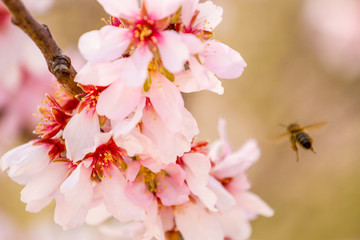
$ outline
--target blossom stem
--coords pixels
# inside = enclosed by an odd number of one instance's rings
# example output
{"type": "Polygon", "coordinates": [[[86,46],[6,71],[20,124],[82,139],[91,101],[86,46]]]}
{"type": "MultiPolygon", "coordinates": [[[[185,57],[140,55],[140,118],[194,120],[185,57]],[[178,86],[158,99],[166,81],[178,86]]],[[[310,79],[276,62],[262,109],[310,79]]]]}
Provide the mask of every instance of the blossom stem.
{"type": "Polygon", "coordinates": [[[48,65],[49,71],[57,78],[58,82],[64,86],[70,93],[76,96],[84,92],[81,87],[78,86],[74,79],[76,72],[72,65],[69,57],[64,54],[53,38],[47,26],[42,24],[35,20],[20,0],[1,0],[5,4],[12,16],[12,23],[20,28],[28,35],[41,51],[48,65]]]}

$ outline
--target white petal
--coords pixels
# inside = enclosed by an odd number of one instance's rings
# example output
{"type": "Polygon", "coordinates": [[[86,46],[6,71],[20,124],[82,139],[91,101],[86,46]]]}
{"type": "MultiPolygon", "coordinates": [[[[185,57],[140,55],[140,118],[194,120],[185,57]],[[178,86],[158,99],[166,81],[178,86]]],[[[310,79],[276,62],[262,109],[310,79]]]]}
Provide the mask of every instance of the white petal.
{"type": "Polygon", "coordinates": [[[177,11],[180,7],[180,0],[144,0],[147,12],[150,18],[151,19],[155,20],[162,19],[172,14],[177,11]]]}
{"type": "Polygon", "coordinates": [[[163,31],[158,39],[158,46],[162,62],[165,68],[172,73],[176,73],[184,70],[184,66],[185,62],[189,59],[189,52],[188,48],[179,35],[179,34],[174,31],[163,31]]]}
{"type": "Polygon", "coordinates": [[[215,193],[217,197],[217,201],[216,205],[219,210],[222,211],[226,211],[230,209],[236,205],[236,201],[234,197],[224,188],[222,184],[215,179],[215,178],[210,175],[209,178],[209,188],[215,193]]]}
{"type": "Polygon", "coordinates": [[[224,213],[218,212],[220,213],[216,213],[218,221],[221,223],[223,231],[225,232],[225,236],[228,237],[233,240],[242,240],[249,239],[249,238],[251,234],[251,227],[247,218],[243,210],[244,209],[238,208],[234,208],[224,213]]]}
{"type": "Polygon", "coordinates": [[[209,214],[201,205],[197,204],[190,203],[181,206],[175,211],[175,215],[176,225],[183,236],[184,240],[193,240],[197,239],[206,240],[223,240],[225,236],[224,235],[223,230],[219,222],[216,218],[214,214],[209,214]]]}
{"type": "Polygon", "coordinates": [[[237,201],[237,204],[242,208],[248,211],[250,215],[250,220],[252,220],[258,214],[260,214],[264,216],[269,217],[273,216],[274,212],[274,210],[265,203],[260,197],[253,193],[249,192],[243,192],[245,193],[238,194],[235,196],[237,201]]]}
{"type": "Polygon", "coordinates": [[[203,65],[208,69],[213,72],[219,77],[228,79],[240,77],[243,72],[245,67],[247,66],[244,60],[238,52],[224,44],[217,42],[213,41],[209,41],[206,45],[206,50],[201,54],[205,60],[203,65]]]}
{"type": "Polygon", "coordinates": [[[60,192],[64,194],[66,200],[69,201],[75,201],[79,202],[80,205],[82,201],[83,202],[87,203],[89,202],[89,198],[92,199],[93,190],[92,183],[90,179],[92,168],[87,168],[85,167],[83,162],[81,162],[72,173],[71,173],[60,187],[60,192]]]}
{"type": "Polygon", "coordinates": [[[103,189],[104,199],[105,205],[107,210],[117,219],[122,222],[137,220],[143,220],[145,217],[145,213],[144,209],[140,207],[133,204],[128,198],[125,194],[124,189],[126,184],[126,180],[120,171],[114,167],[111,170],[111,178],[107,177],[103,179],[101,184],[103,189]]]}
{"type": "MultiPolygon", "coordinates": [[[[66,201],[65,197],[61,194],[56,195],[56,205],[54,217],[54,221],[58,224],[62,226],[64,230],[69,230],[67,229],[78,227],[84,223],[86,216],[91,200],[91,198],[88,198],[90,201],[85,203],[76,201],[76,199],[73,201],[66,201]]],[[[86,196],[89,197],[91,196],[86,196]]]]}
{"type": "Polygon", "coordinates": [[[148,66],[153,57],[153,53],[149,50],[147,46],[142,46],[144,47],[138,47],[130,57],[125,59],[124,67],[121,73],[121,78],[130,86],[139,87],[143,85],[145,81],[148,77],[148,66]]]}
{"type": "Polygon", "coordinates": [[[101,29],[88,32],[82,35],[79,40],[78,46],[81,53],[85,59],[92,62],[103,61],[109,61],[114,60],[121,57],[123,52],[126,50],[130,42],[127,29],[107,25],[101,29]]]}
{"type": "Polygon", "coordinates": [[[196,19],[194,26],[198,29],[200,29],[212,32],[214,29],[222,20],[223,9],[220,7],[215,5],[210,1],[208,1],[204,3],[200,3],[198,6],[199,14],[196,19]]]}
{"type": "Polygon", "coordinates": [[[202,65],[198,64],[201,67],[200,72],[195,72],[195,69],[191,66],[192,70],[187,70],[183,72],[179,73],[175,75],[175,80],[174,84],[178,86],[180,91],[187,93],[195,92],[203,90],[208,90],[216,93],[220,95],[224,94],[224,89],[220,80],[216,78],[214,74],[206,70],[202,65]]]}
{"type": "Polygon", "coordinates": [[[100,115],[104,115],[110,119],[115,120],[122,120],[135,110],[135,109],[140,103],[142,99],[142,95],[141,88],[135,88],[127,86],[124,82],[118,81],[112,84],[105,90],[100,94],[97,105],[96,110],[100,115]]]}
{"type": "Polygon", "coordinates": [[[91,115],[87,113],[86,109],[79,113],[80,114],[75,114],[70,120],[66,126],[63,133],[64,138],[67,151],[67,158],[75,162],[82,159],[88,153],[87,150],[93,148],[95,145],[94,136],[100,132],[100,128],[99,121],[97,114],[91,115]]]}
{"type": "Polygon", "coordinates": [[[21,192],[21,201],[27,203],[44,199],[50,197],[57,190],[60,185],[66,178],[66,172],[68,169],[68,163],[59,162],[52,163],[46,168],[35,178],[27,184],[21,192]]]}
{"type": "Polygon", "coordinates": [[[139,11],[139,9],[138,0],[98,0],[98,2],[102,5],[106,12],[113,16],[117,17],[126,18],[131,18],[137,15],[139,11]]]}
{"type": "Polygon", "coordinates": [[[112,216],[111,213],[110,213],[107,211],[104,203],[102,203],[98,205],[97,206],[90,209],[89,210],[86,217],[85,222],[90,225],[97,225],[101,223],[112,216]]]}
{"type": "Polygon", "coordinates": [[[33,213],[37,213],[38,212],[48,205],[49,205],[52,200],[53,200],[53,196],[49,196],[39,200],[32,201],[27,203],[26,207],[26,211],[33,213]]]}
{"type": "Polygon", "coordinates": [[[10,167],[8,172],[9,176],[16,182],[20,184],[26,184],[37,175],[45,168],[47,167],[50,161],[48,154],[49,149],[44,145],[33,145],[30,141],[9,151],[3,155],[1,159],[3,171],[10,167]]]}
{"type": "Polygon", "coordinates": [[[124,59],[120,59],[113,62],[107,62],[93,63],[89,62],[84,66],[80,70],[75,77],[74,81],[84,85],[105,86],[109,85],[120,78],[120,74],[123,69],[124,65],[124,59]]]}

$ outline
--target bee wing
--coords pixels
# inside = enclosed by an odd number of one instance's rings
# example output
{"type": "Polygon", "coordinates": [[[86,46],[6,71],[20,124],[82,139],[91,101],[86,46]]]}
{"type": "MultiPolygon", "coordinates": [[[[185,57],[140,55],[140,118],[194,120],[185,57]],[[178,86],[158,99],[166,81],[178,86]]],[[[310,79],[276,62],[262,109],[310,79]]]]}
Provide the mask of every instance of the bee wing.
{"type": "Polygon", "coordinates": [[[285,133],[284,133],[275,137],[268,138],[270,139],[268,140],[272,142],[276,142],[286,139],[284,138],[290,136],[290,134],[291,133],[287,132],[285,133]]]}
{"type": "Polygon", "coordinates": [[[320,122],[313,124],[308,125],[303,127],[304,131],[306,128],[306,130],[313,129],[318,129],[322,127],[328,123],[325,121],[324,122],[320,122]]]}

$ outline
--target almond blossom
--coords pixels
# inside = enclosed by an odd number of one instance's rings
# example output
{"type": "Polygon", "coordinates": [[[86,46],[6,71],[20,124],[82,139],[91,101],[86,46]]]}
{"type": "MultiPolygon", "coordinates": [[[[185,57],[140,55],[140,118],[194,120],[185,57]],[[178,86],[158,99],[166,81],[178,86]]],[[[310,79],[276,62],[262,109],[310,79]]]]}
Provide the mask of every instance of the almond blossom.
{"type": "Polygon", "coordinates": [[[92,31],[83,35],[79,41],[79,49],[87,60],[91,62],[106,61],[110,61],[115,60],[123,56],[130,55],[124,62],[123,70],[121,74],[128,84],[132,86],[141,86],[147,78],[148,66],[152,59],[154,59],[154,63],[171,72],[178,72],[182,70],[184,64],[189,56],[188,49],[176,32],[172,30],[165,30],[171,22],[171,17],[180,7],[180,1],[156,1],[144,0],[140,8],[139,4],[137,0],[124,1],[102,0],[98,1],[110,15],[119,18],[120,21],[104,27],[100,30],[92,31]]]}
{"type": "Polygon", "coordinates": [[[216,205],[219,209],[218,217],[225,231],[225,235],[232,239],[247,239],[251,233],[251,228],[248,221],[255,219],[258,214],[265,216],[270,217],[275,213],[265,202],[256,195],[248,191],[251,186],[245,174],[245,172],[251,165],[257,161],[260,156],[260,151],[255,140],[248,140],[241,148],[234,152],[232,152],[230,144],[227,139],[225,128],[225,120],[221,119],[219,122],[219,130],[221,138],[210,147],[209,155],[214,163],[211,179],[209,182],[210,189],[214,191],[217,196],[217,201],[216,205]]]}
{"type": "Polygon", "coordinates": [[[199,131],[196,121],[186,108],[181,93],[207,89],[221,94],[223,90],[217,77],[226,78],[235,78],[241,75],[246,64],[239,53],[225,45],[214,40],[212,30],[221,22],[222,10],[211,2],[200,3],[196,0],[143,0],[141,4],[136,0],[97,0],[111,16],[108,24],[101,29],[86,33],[80,38],[79,45],[80,50],[88,62],[79,72],[75,80],[83,90],[83,94],[72,96],[60,87],[55,96],[47,95],[43,106],[38,107],[40,123],[34,132],[38,137],[6,153],[1,159],[1,166],[14,181],[25,186],[21,192],[21,200],[27,204],[26,211],[38,212],[52,201],[56,201],[54,221],[66,229],[78,227],[85,222],[96,225],[111,217],[122,223],[118,233],[122,236],[151,240],[180,239],[190,240],[195,239],[217,240],[230,239],[247,239],[250,235],[250,221],[258,215],[271,216],[274,212],[260,198],[248,191],[251,187],[244,172],[258,159],[260,152],[254,139],[233,153],[226,137],[223,121],[220,130],[221,139],[208,147],[208,141],[195,141],[199,131]]]}

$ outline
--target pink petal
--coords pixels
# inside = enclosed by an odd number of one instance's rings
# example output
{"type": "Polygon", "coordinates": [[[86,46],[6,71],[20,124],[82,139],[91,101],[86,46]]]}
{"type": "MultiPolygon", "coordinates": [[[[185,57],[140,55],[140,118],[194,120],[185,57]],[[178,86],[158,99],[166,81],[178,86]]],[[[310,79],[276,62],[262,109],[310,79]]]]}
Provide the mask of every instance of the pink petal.
{"type": "Polygon", "coordinates": [[[205,155],[198,153],[186,153],[182,158],[182,159],[186,165],[184,169],[186,174],[186,181],[189,188],[192,193],[200,198],[200,199],[206,206],[208,208],[212,211],[216,211],[215,207],[216,201],[217,203],[217,198],[214,192],[213,192],[207,187],[208,183],[209,173],[211,165],[210,161],[205,155]]]}
{"type": "Polygon", "coordinates": [[[184,182],[185,177],[185,173],[179,165],[171,163],[164,169],[169,176],[165,176],[164,179],[159,181],[157,196],[161,199],[162,204],[166,206],[179,205],[185,203],[190,199],[188,197],[190,193],[189,189],[184,182]]]}
{"type": "Polygon", "coordinates": [[[245,173],[239,173],[234,177],[233,177],[231,182],[227,184],[226,188],[231,192],[233,193],[242,192],[248,191],[251,187],[251,185],[245,173]]]}
{"type": "Polygon", "coordinates": [[[103,222],[112,216],[112,214],[107,211],[104,203],[102,203],[98,205],[89,209],[89,210],[86,217],[85,222],[90,225],[97,225],[103,222]]]}
{"type": "Polygon", "coordinates": [[[153,81],[154,81],[149,91],[149,97],[156,111],[164,122],[168,126],[171,131],[176,132],[182,128],[183,120],[182,112],[184,108],[184,102],[179,90],[176,87],[176,86],[166,79],[161,75],[158,75],[153,81]]]}
{"type": "Polygon", "coordinates": [[[60,191],[65,197],[66,201],[75,201],[79,204],[87,205],[91,202],[93,193],[93,188],[92,183],[90,179],[92,168],[87,168],[84,166],[84,162],[81,162],[72,173],[71,173],[60,187],[60,191]]]}
{"type": "Polygon", "coordinates": [[[92,115],[87,113],[86,110],[84,110],[78,114],[75,114],[70,120],[66,126],[63,133],[64,138],[67,151],[67,158],[75,162],[82,159],[90,151],[88,150],[95,146],[94,136],[100,132],[100,128],[99,121],[97,114],[92,115]]]}
{"type": "Polygon", "coordinates": [[[251,227],[247,218],[242,208],[232,208],[232,209],[226,212],[222,213],[216,213],[218,221],[221,223],[225,236],[233,240],[240,240],[249,239],[249,238],[251,234],[251,227]]]}
{"type": "Polygon", "coordinates": [[[143,98],[142,99],[138,106],[137,106],[135,111],[133,115],[123,120],[112,120],[111,123],[113,130],[115,139],[121,135],[125,135],[130,133],[136,126],[140,121],[142,117],[145,104],[145,100],[147,99],[143,98]]]}
{"type": "MultiPolygon", "coordinates": [[[[134,155],[142,153],[144,150],[142,140],[139,140],[138,137],[131,133],[132,134],[122,135],[121,135],[114,139],[117,145],[120,146],[126,150],[129,156],[134,156],[134,155]]],[[[150,142],[148,139],[146,141],[150,142]]]]}
{"type": "Polygon", "coordinates": [[[14,181],[20,184],[25,184],[27,183],[41,172],[45,168],[47,167],[50,161],[48,154],[49,149],[44,145],[33,145],[30,141],[13,149],[4,154],[1,158],[2,166],[3,171],[10,167],[8,172],[9,176],[14,181]]]}
{"type": "Polygon", "coordinates": [[[201,55],[206,59],[203,65],[213,72],[219,77],[228,79],[240,77],[243,72],[245,67],[247,66],[244,60],[238,52],[232,49],[226,45],[218,42],[209,41],[206,45],[206,51],[201,55]]]}
{"type": "Polygon", "coordinates": [[[146,229],[143,235],[142,240],[155,240],[153,239],[160,240],[165,240],[164,232],[159,215],[158,210],[158,205],[157,201],[152,201],[149,206],[147,212],[146,217],[144,222],[146,227],[146,229]]]}
{"type": "Polygon", "coordinates": [[[163,31],[158,39],[158,46],[162,62],[165,68],[172,73],[176,73],[184,70],[184,66],[185,62],[189,59],[189,51],[186,45],[182,40],[178,33],[174,31],[163,31]]]}
{"type": "Polygon", "coordinates": [[[39,200],[35,200],[27,203],[26,207],[26,211],[33,213],[36,213],[40,211],[45,207],[50,204],[54,197],[52,196],[48,196],[50,197],[46,197],[39,200]]]}
{"type": "Polygon", "coordinates": [[[191,142],[181,133],[174,133],[167,128],[167,125],[156,113],[148,111],[150,112],[144,112],[142,120],[143,122],[143,127],[142,132],[147,138],[151,140],[150,145],[143,145],[146,150],[154,159],[160,163],[167,164],[171,162],[175,162],[178,156],[182,156],[184,152],[190,151],[191,146],[191,142]]]}
{"type": "Polygon", "coordinates": [[[120,171],[114,167],[111,170],[111,177],[107,177],[103,179],[102,184],[105,205],[107,210],[112,213],[115,218],[122,222],[137,220],[143,220],[145,217],[145,213],[144,209],[135,205],[131,201],[125,194],[126,181],[124,177],[120,171]]]}
{"type": "MultiPolygon", "coordinates": [[[[208,90],[216,93],[220,95],[224,94],[224,89],[221,84],[223,84],[218,80],[214,74],[206,70],[202,65],[199,64],[197,65],[201,67],[200,72],[199,70],[200,75],[195,74],[195,70],[187,70],[183,72],[179,73],[175,75],[175,80],[174,84],[178,86],[180,91],[183,92],[188,93],[195,92],[203,90],[208,90]]],[[[194,69],[193,65],[191,68],[194,69]]]]}
{"type": "Polygon", "coordinates": [[[137,87],[141,87],[144,83],[145,81],[148,77],[148,66],[153,57],[153,53],[149,50],[147,46],[140,46],[142,47],[137,47],[136,49],[130,57],[125,59],[127,61],[125,61],[123,69],[120,75],[123,80],[130,86],[137,87]]]}
{"type": "Polygon", "coordinates": [[[100,94],[97,105],[96,110],[100,115],[104,115],[109,118],[113,120],[121,120],[128,116],[132,112],[134,111],[136,107],[140,104],[142,97],[142,93],[140,88],[135,88],[126,86],[125,82],[117,81],[112,84],[105,90],[100,94]]]}
{"type": "Polygon", "coordinates": [[[107,25],[101,29],[88,32],[82,35],[79,40],[78,46],[81,53],[85,59],[92,62],[103,61],[109,61],[114,60],[122,56],[122,54],[127,48],[130,42],[127,29],[107,25]]]}
{"type": "Polygon", "coordinates": [[[78,227],[84,223],[89,206],[89,204],[86,204],[75,201],[67,201],[63,195],[59,193],[56,197],[56,206],[55,210],[54,219],[55,223],[56,223],[62,226],[64,230],[69,230],[67,229],[78,227]]]}
{"type": "Polygon", "coordinates": [[[236,198],[238,206],[239,206],[249,212],[250,216],[250,220],[254,219],[257,215],[258,214],[260,214],[264,216],[269,217],[273,216],[274,212],[274,210],[265,203],[260,197],[253,193],[249,192],[244,192],[246,193],[236,194],[235,198],[236,198]]]}
{"type": "Polygon", "coordinates": [[[226,157],[223,161],[217,163],[215,167],[213,167],[212,172],[214,175],[221,179],[224,178],[233,177],[238,174],[245,171],[254,163],[259,159],[260,155],[260,150],[257,144],[256,140],[252,139],[246,142],[240,149],[226,157]]]}
{"type": "Polygon", "coordinates": [[[162,207],[158,209],[160,216],[161,221],[163,228],[163,232],[170,231],[175,228],[175,221],[174,223],[175,217],[173,211],[174,211],[173,208],[169,207],[162,207]]]}
{"type": "Polygon", "coordinates": [[[157,20],[162,19],[172,14],[177,11],[180,7],[180,0],[170,0],[172,1],[166,0],[144,0],[145,2],[146,9],[150,19],[157,20]]]}
{"type": "MultiPolygon", "coordinates": [[[[205,49],[205,44],[197,37],[193,34],[180,33],[180,36],[182,40],[187,46],[189,50],[189,53],[193,55],[204,51],[205,49]]],[[[190,0],[192,1],[194,0],[190,0]]]]}
{"type": "Polygon", "coordinates": [[[126,196],[131,200],[131,202],[137,205],[142,207],[147,208],[150,206],[152,201],[153,201],[154,197],[153,193],[150,192],[142,181],[136,181],[135,179],[135,181],[128,183],[125,189],[126,196]]]}
{"type": "Polygon", "coordinates": [[[226,211],[230,209],[236,205],[236,201],[234,197],[231,194],[231,193],[226,190],[222,184],[213,177],[210,174],[209,179],[209,183],[208,185],[211,190],[215,193],[217,197],[217,201],[216,205],[219,210],[222,211],[226,211]]]}
{"type": "Polygon", "coordinates": [[[127,168],[126,171],[126,179],[131,182],[133,182],[136,178],[140,169],[141,165],[139,161],[133,161],[129,163],[127,168]]]}
{"type": "Polygon", "coordinates": [[[198,5],[199,1],[200,0],[183,0],[181,6],[182,7],[181,12],[181,18],[183,23],[186,28],[189,28],[190,26],[191,20],[193,17],[198,5]]]}
{"type": "Polygon", "coordinates": [[[124,65],[124,59],[120,59],[113,62],[107,62],[93,63],[89,62],[84,66],[80,70],[75,77],[74,81],[84,85],[105,86],[109,85],[120,78],[120,74],[123,69],[124,65]]]}
{"type": "Polygon", "coordinates": [[[83,161],[76,168],[67,178],[64,182],[60,187],[60,191],[65,195],[59,194],[56,197],[56,206],[54,219],[56,223],[60,224],[65,230],[71,228],[80,226],[84,222],[89,208],[93,198],[93,185],[90,179],[92,168],[85,168],[83,161]]]}
{"type": "Polygon", "coordinates": [[[220,7],[215,5],[210,1],[208,1],[204,3],[200,3],[198,6],[199,14],[196,19],[194,26],[198,29],[200,29],[212,32],[215,28],[222,20],[223,9],[220,7]]]}
{"type": "Polygon", "coordinates": [[[175,217],[176,225],[183,236],[184,240],[192,240],[196,239],[207,240],[224,240],[224,233],[222,227],[217,219],[214,214],[210,214],[204,209],[202,205],[198,204],[188,203],[178,208],[175,212],[175,217]]]}
{"type": "Polygon", "coordinates": [[[48,167],[43,170],[41,174],[40,174],[26,185],[24,189],[21,192],[21,201],[28,203],[35,201],[42,200],[51,196],[57,190],[60,185],[66,178],[66,172],[68,169],[68,163],[60,162],[54,162],[56,163],[51,163],[48,167]]]}
{"type": "Polygon", "coordinates": [[[132,18],[137,15],[139,11],[139,7],[138,2],[137,0],[98,0],[98,2],[102,5],[106,12],[113,16],[117,17],[126,18],[132,18]]]}
{"type": "Polygon", "coordinates": [[[231,144],[228,140],[226,129],[226,120],[222,118],[220,118],[218,122],[218,130],[220,137],[221,138],[214,142],[209,146],[210,151],[209,151],[208,155],[212,160],[214,162],[220,162],[226,157],[231,154],[232,150],[231,144]]]}
{"type": "Polygon", "coordinates": [[[189,111],[185,108],[184,108],[182,113],[184,121],[183,124],[183,128],[181,132],[186,138],[189,142],[192,142],[193,138],[199,134],[199,129],[197,123],[195,119],[189,111]]]}

